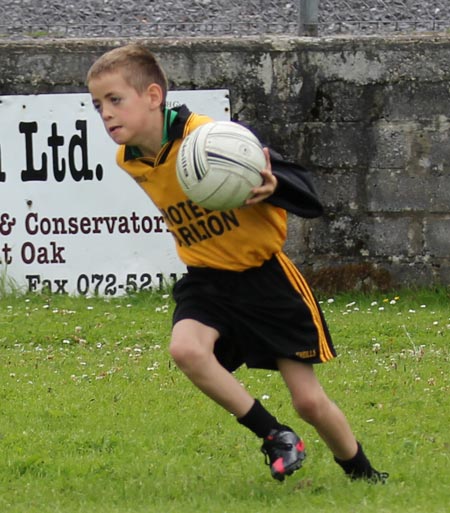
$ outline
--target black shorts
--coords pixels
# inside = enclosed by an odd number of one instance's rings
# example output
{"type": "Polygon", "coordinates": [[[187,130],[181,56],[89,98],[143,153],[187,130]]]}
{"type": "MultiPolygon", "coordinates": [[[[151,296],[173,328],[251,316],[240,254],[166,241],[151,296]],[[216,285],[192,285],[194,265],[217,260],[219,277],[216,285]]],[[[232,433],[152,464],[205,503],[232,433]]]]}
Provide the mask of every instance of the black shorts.
{"type": "Polygon", "coordinates": [[[176,306],[173,317],[173,324],[183,319],[193,319],[216,329],[221,334],[215,345],[215,354],[221,364],[231,372],[243,364],[253,368],[277,369],[277,358],[287,358],[310,363],[321,363],[334,358],[336,354],[321,310],[309,287],[299,271],[286,255],[279,253],[260,267],[238,272],[199,268],[188,268],[188,273],[175,284],[173,291],[176,306]]]}

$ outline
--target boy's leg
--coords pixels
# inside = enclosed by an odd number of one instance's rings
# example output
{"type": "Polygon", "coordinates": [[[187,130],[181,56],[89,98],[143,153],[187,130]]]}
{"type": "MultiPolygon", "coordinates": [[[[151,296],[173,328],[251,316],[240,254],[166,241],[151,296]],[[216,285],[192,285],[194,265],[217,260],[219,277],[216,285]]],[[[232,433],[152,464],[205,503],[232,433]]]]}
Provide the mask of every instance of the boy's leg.
{"type": "Polygon", "coordinates": [[[386,473],[380,473],[373,468],[364,453],[361,446],[357,441],[343,412],[328,397],[317,379],[312,365],[281,358],[278,362],[280,372],[284,379],[291,394],[293,405],[301,418],[312,425],[333,453],[335,460],[349,476],[355,479],[364,478],[384,482],[388,476],[386,473]]]}
{"type": "Polygon", "coordinates": [[[192,319],[186,319],[176,323],[173,328],[170,346],[170,353],[180,370],[204,393],[238,418],[244,416],[253,406],[254,400],[246,390],[217,360],[214,354],[214,346],[219,336],[217,330],[192,319]]]}
{"type": "Polygon", "coordinates": [[[343,459],[349,459],[357,453],[357,442],[346,418],[341,410],[326,395],[316,376],[312,365],[302,363],[287,359],[280,359],[278,363],[280,372],[291,394],[293,405],[302,419],[314,426],[318,433],[336,457],[343,459]]]}
{"type": "Polygon", "coordinates": [[[191,319],[184,319],[176,323],[173,328],[170,346],[170,353],[177,365],[200,390],[228,411],[236,416],[237,420],[252,431],[259,437],[264,439],[263,449],[265,453],[269,455],[272,475],[275,479],[283,480],[285,476],[300,468],[304,457],[303,444],[297,435],[289,428],[278,423],[277,419],[273,416],[257,401],[246,390],[218,361],[214,353],[214,345],[219,336],[218,331],[199,322],[191,319]]]}

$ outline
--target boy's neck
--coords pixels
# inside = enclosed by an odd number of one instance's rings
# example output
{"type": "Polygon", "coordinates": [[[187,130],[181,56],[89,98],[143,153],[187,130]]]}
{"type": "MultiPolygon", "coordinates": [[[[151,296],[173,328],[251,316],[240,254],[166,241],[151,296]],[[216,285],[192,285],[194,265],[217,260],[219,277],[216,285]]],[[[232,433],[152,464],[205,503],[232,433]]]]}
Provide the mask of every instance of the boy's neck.
{"type": "Polygon", "coordinates": [[[135,146],[128,146],[129,150],[134,158],[145,157],[149,157],[154,158],[158,153],[160,148],[166,144],[169,140],[169,133],[170,127],[178,115],[177,111],[168,108],[164,108],[162,115],[162,135],[161,144],[159,148],[155,148],[153,151],[148,148],[141,147],[135,146]]]}

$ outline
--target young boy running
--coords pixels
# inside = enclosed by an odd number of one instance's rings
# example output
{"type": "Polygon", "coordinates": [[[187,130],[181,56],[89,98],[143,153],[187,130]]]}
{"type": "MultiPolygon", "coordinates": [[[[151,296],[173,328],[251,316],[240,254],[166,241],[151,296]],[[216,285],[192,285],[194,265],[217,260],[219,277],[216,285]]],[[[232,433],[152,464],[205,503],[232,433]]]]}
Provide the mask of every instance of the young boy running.
{"type": "Polygon", "coordinates": [[[355,438],[344,414],[327,396],[315,375],[313,365],[328,361],[337,356],[320,308],[302,275],[282,250],[286,238],[287,210],[302,217],[317,217],[323,212],[305,170],[285,161],[265,147],[266,167],[262,172],[264,181],[244,207],[224,213],[206,210],[190,201],[182,191],[176,179],[176,157],[183,138],[211,118],[190,112],[186,106],[169,109],[165,107],[167,80],[163,70],[151,52],[140,45],[129,45],[107,52],[94,63],[88,73],[87,82],[94,104],[110,137],[118,144],[117,162],[145,191],[160,211],[175,240],[178,254],[187,267],[187,275],[177,282],[173,291],[176,307],[174,311],[170,353],[179,368],[201,391],[237,418],[238,422],[262,439],[262,450],[268,460],[272,476],[280,481],[301,467],[305,456],[305,444],[291,428],[281,423],[241,386],[232,372],[244,363],[249,367],[279,370],[291,395],[293,406],[301,418],[313,426],[332,452],[335,460],[351,478],[385,482],[387,474],[374,469],[355,438]],[[207,229],[209,215],[222,220],[224,229],[214,233],[207,229]]]}

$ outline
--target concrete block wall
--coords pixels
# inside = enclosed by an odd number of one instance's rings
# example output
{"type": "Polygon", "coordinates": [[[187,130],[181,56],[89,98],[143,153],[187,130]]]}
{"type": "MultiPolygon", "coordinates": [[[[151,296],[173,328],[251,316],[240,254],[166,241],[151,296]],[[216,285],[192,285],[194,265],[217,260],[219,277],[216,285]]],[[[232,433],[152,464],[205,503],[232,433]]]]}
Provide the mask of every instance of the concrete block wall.
{"type": "Polygon", "coordinates": [[[316,167],[321,178],[318,185],[323,197],[329,198],[326,217],[311,228],[310,248],[318,259],[305,263],[312,269],[328,268],[328,273],[315,273],[320,285],[335,278],[338,288],[345,273],[345,266],[361,262],[369,264],[361,274],[358,286],[373,285],[373,276],[380,285],[419,284],[450,283],[449,253],[450,233],[450,156],[449,133],[450,96],[448,36],[426,38],[371,39],[359,41],[352,45],[343,42],[340,55],[332,41],[321,45],[322,55],[316,53],[311,60],[320,64],[314,87],[315,99],[313,108],[309,109],[304,134],[305,140],[302,158],[311,167],[316,167]],[[337,274],[329,274],[330,258],[336,258],[337,274]],[[388,274],[378,275],[379,270],[386,270],[388,274]]]}
{"type": "MultiPolygon", "coordinates": [[[[268,143],[289,158],[300,162],[311,170],[327,212],[321,219],[305,221],[291,216],[286,250],[317,288],[332,292],[338,289],[394,288],[403,285],[450,285],[450,34],[425,35],[396,37],[300,38],[296,37],[188,39],[139,39],[157,54],[166,69],[173,89],[193,89],[226,88],[230,90],[232,115],[254,126],[268,143]]],[[[23,42],[0,41],[0,95],[69,92],[85,92],[85,72],[96,57],[111,48],[130,41],[94,39],[23,42]]]]}

